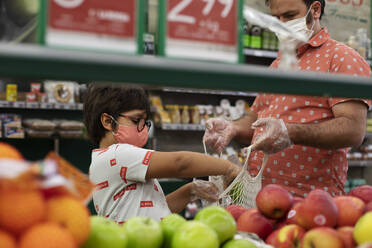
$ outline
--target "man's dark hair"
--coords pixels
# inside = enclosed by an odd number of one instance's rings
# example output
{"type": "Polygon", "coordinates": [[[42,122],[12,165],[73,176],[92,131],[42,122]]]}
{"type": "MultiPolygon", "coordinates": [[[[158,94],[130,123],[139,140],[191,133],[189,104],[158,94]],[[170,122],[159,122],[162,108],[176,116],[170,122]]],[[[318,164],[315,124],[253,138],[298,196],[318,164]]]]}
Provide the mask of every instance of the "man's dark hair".
{"type": "MultiPolygon", "coordinates": [[[[321,19],[324,13],[326,2],[325,4],[325,0],[302,0],[306,5],[308,9],[312,6],[313,3],[317,1],[321,3],[321,14],[320,19],[321,19]]],[[[271,0],[264,0],[266,1],[266,5],[269,6],[271,0]]]]}
{"type": "MultiPolygon", "coordinates": [[[[103,126],[101,122],[101,116],[104,112],[110,115],[115,119],[117,119],[120,113],[137,109],[144,110],[149,118],[150,116],[150,104],[148,95],[144,89],[140,87],[130,85],[108,84],[90,84],[86,92],[84,98],[84,106],[83,110],[84,122],[89,136],[91,140],[95,145],[99,145],[101,140],[107,131],[103,126]]],[[[113,129],[117,128],[115,123],[113,120],[112,125],[113,129]]]]}

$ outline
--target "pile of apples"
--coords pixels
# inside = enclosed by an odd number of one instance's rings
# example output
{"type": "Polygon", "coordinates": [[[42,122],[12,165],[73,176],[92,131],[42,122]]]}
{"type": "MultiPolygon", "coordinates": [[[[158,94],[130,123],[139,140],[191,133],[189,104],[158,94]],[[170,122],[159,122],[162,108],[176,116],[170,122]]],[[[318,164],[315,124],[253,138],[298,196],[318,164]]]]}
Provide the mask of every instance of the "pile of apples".
{"type": "Polygon", "coordinates": [[[244,239],[234,239],[236,232],[236,222],[229,212],[223,208],[218,206],[209,206],[199,211],[194,220],[188,221],[178,214],[171,214],[165,217],[159,222],[153,219],[146,217],[133,217],[128,219],[122,226],[113,221],[100,216],[91,216],[91,232],[89,238],[81,248],[183,248],[258,248],[251,242],[244,239]]]}
{"type": "Polygon", "coordinates": [[[284,188],[278,185],[270,184],[261,189],[256,198],[257,209],[246,209],[238,205],[231,205],[225,208],[232,214],[237,223],[237,230],[239,231],[255,233],[268,244],[276,248],[353,248],[357,246],[365,248],[372,248],[372,186],[365,185],[354,188],[347,196],[338,196],[332,197],[328,192],[318,189],[313,190],[304,198],[294,197],[284,188]]]}

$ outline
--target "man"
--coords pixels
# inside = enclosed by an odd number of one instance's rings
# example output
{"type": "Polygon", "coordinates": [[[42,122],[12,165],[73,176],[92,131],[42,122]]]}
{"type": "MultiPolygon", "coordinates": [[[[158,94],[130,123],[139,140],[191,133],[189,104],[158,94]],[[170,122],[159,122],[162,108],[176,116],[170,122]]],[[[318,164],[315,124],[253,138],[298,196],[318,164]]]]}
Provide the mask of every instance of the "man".
{"type": "MultiPolygon", "coordinates": [[[[366,117],[370,102],[359,99],[311,97],[304,96],[269,94],[259,94],[252,105],[251,112],[238,121],[230,122],[219,119],[212,119],[207,122],[207,128],[204,138],[206,144],[219,152],[234,138],[243,144],[248,145],[252,143],[255,151],[251,156],[249,162],[251,174],[256,174],[262,165],[263,151],[271,154],[263,175],[263,185],[274,183],[282,185],[295,195],[304,197],[311,189],[319,188],[327,191],[333,195],[339,195],[344,193],[344,184],[346,180],[348,167],[346,155],[348,147],[360,145],[364,138],[366,123],[366,117]]],[[[308,34],[309,40],[306,44],[297,43],[297,55],[299,68],[306,71],[325,72],[363,76],[370,76],[370,68],[363,58],[352,49],[330,38],[327,28],[321,28],[320,20],[324,12],[325,0],[266,0],[272,14],[282,21],[286,22],[298,32],[308,34]]],[[[280,54],[270,67],[277,68],[280,60],[280,54]]],[[[281,43],[286,41],[283,37],[281,43]]]]}

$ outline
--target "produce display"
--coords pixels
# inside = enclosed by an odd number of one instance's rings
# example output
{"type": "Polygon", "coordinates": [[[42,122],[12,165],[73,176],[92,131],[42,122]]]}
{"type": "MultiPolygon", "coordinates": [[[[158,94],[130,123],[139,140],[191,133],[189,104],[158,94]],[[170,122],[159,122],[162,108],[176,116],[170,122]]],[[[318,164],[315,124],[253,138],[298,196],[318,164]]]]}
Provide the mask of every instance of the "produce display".
{"type": "Polygon", "coordinates": [[[200,210],[193,220],[187,220],[177,214],[172,214],[164,218],[159,222],[147,217],[135,216],[120,224],[101,216],[91,216],[85,204],[89,202],[94,187],[84,175],[62,158],[55,154],[49,154],[45,160],[34,163],[26,162],[18,151],[8,144],[0,143],[0,248],[32,248],[36,247],[51,248],[101,248],[105,247],[120,248],[268,248],[335,248],[372,247],[372,186],[366,185],[356,187],[348,195],[332,197],[328,192],[318,189],[313,190],[304,198],[294,197],[282,186],[271,184],[261,189],[256,198],[256,208],[247,209],[238,205],[230,205],[225,208],[218,206],[209,206],[200,210]]]}

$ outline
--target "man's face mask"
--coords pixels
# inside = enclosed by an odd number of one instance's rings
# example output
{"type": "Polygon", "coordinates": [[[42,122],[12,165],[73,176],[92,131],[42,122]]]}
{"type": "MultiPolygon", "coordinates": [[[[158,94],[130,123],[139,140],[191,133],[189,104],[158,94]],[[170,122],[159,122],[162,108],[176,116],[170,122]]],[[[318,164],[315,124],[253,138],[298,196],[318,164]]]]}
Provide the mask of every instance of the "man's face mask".
{"type": "MultiPolygon", "coordinates": [[[[286,25],[293,31],[297,33],[303,34],[306,38],[308,40],[312,37],[314,30],[313,30],[315,22],[313,20],[313,24],[311,28],[312,29],[308,29],[306,20],[311,11],[312,7],[310,7],[306,15],[303,17],[286,22],[286,25]]],[[[300,47],[304,43],[301,41],[283,34],[276,33],[277,36],[280,42],[280,43],[285,42],[290,42],[294,44],[296,49],[300,47]]]]}

